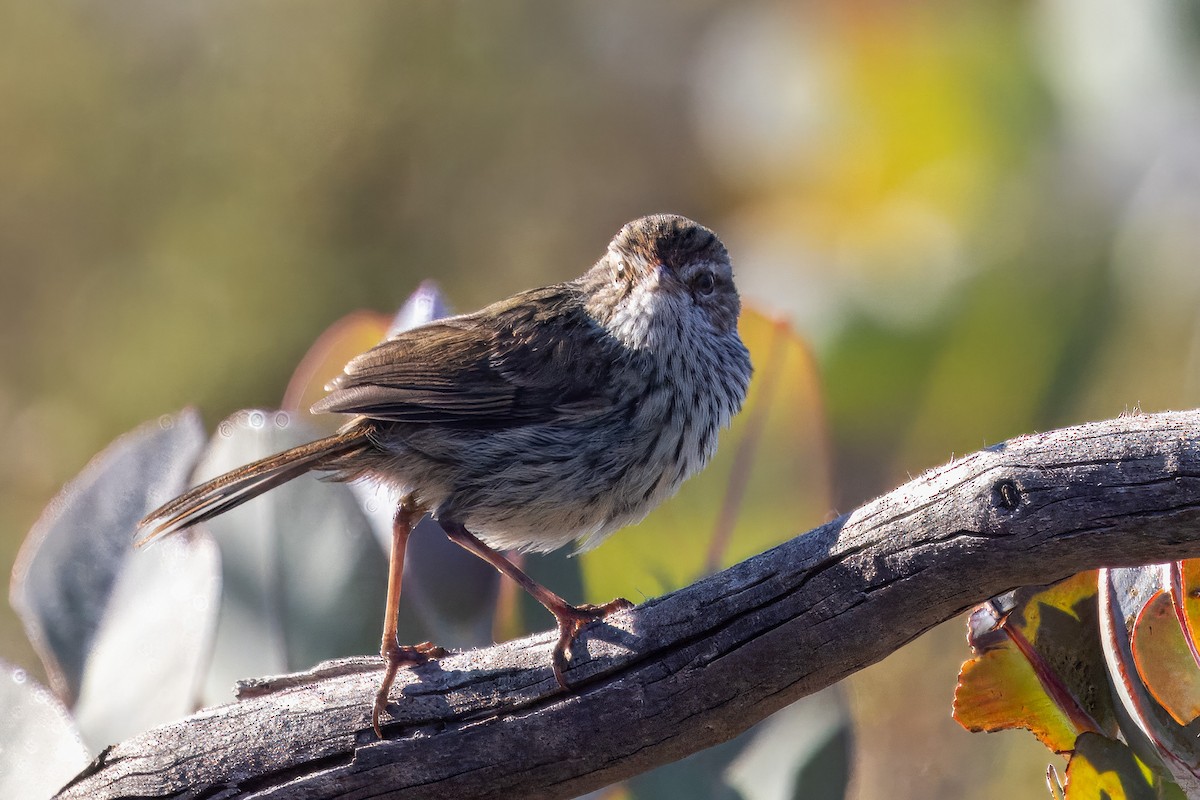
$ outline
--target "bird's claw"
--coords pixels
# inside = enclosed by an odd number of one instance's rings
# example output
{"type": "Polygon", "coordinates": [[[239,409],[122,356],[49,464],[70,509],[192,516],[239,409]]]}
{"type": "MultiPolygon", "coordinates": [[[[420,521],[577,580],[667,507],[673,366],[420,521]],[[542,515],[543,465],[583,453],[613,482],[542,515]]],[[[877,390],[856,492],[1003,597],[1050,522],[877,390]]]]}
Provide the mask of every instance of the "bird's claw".
{"type": "Polygon", "coordinates": [[[380,687],[376,694],[372,712],[372,727],[379,738],[384,739],[380,721],[387,704],[391,686],[400,667],[407,666],[415,666],[447,655],[447,650],[428,641],[410,646],[402,646],[393,640],[384,646],[381,655],[386,663],[385,675],[380,687]]]}
{"type": "Polygon", "coordinates": [[[559,638],[553,653],[552,664],[556,680],[562,689],[569,691],[570,687],[565,677],[565,673],[570,657],[570,650],[575,640],[586,625],[597,620],[603,619],[612,613],[633,608],[633,603],[623,598],[617,598],[604,605],[586,604],[578,606],[567,606],[554,612],[558,622],[559,638]]]}

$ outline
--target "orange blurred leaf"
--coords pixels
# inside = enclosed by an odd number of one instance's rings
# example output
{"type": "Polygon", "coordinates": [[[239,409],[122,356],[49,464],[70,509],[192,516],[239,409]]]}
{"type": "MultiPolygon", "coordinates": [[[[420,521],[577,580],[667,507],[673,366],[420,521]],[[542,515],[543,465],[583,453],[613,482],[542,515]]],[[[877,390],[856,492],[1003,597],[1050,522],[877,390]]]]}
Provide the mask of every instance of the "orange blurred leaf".
{"type": "Polygon", "coordinates": [[[325,385],[342,372],[343,368],[351,359],[379,343],[386,334],[391,320],[388,315],[373,311],[359,310],[342,317],[322,333],[306,353],[294,372],[287,386],[282,403],[282,409],[308,417],[312,421],[329,422],[322,427],[335,427],[343,423],[345,418],[335,415],[309,415],[308,410],[311,405],[325,396],[325,385]]]}
{"type": "Polygon", "coordinates": [[[355,311],[341,318],[323,332],[309,349],[294,372],[286,390],[281,408],[290,412],[301,413],[321,428],[332,430],[344,423],[345,417],[337,415],[308,415],[308,410],[313,403],[325,396],[325,385],[339,374],[350,360],[398,332],[422,325],[450,314],[449,309],[436,283],[427,279],[409,296],[396,314],[390,317],[379,312],[364,310],[355,311]]]}
{"type": "Polygon", "coordinates": [[[1200,715],[1200,673],[1190,651],[1170,596],[1167,592],[1159,591],[1148,601],[1136,619],[1132,639],[1134,660],[1139,676],[1156,701],[1181,725],[1188,725],[1200,715]]]}
{"type": "Polygon", "coordinates": [[[1186,643],[1196,665],[1200,670],[1200,593],[1200,559],[1193,559],[1173,563],[1171,567],[1171,581],[1172,597],[1186,633],[1186,643]]]}

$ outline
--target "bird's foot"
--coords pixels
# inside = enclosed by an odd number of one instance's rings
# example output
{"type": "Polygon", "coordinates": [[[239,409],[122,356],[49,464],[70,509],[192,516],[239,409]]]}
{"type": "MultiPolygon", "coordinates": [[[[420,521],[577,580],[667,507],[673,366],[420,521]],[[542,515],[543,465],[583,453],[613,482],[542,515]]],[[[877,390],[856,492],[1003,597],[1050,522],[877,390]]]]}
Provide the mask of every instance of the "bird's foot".
{"type": "Polygon", "coordinates": [[[618,598],[604,605],[587,604],[576,606],[566,605],[561,608],[551,609],[557,619],[559,632],[559,639],[554,649],[552,663],[555,677],[559,685],[565,690],[571,690],[564,675],[570,656],[570,650],[575,640],[586,625],[594,621],[602,619],[612,613],[633,608],[633,603],[623,598],[618,598]]]}
{"type": "Polygon", "coordinates": [[[415,666],[447,655],[447,650],[428,641],[415,645],[404,647],[393,641],[388,643],[382,648],[381,655],[386,663],[385,675],[379,689],[376,694],[372,712],[372,726],[379,739],[384,738],[381,727],[381,717],[386,707],[390,690],[399,669],[404,666],[415,666]]]}

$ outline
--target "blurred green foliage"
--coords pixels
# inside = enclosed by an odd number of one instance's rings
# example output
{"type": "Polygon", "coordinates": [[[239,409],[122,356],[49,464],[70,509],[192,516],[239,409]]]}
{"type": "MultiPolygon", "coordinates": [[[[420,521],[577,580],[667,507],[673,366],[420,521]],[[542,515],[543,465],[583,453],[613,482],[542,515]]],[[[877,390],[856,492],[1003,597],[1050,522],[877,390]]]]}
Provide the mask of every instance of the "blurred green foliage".
{"type": "MultiPolygon", "coordinates": [[[[0,425],[0,555],[8,562],[45,501],[105,443],[142,420],[195,403],[212,423],[239,407],[278,405],[289,374],[316,334],[352,308],[393,309],[425,276],[438,279],[459,308],[472,308],[522,288],[579,274],[623,221],[651,211],[679,211],[714,227],[729,244],[746,299],[787,316],[816,347],[832,429],[835,504],[843,511],[924,468],[1015,434],[1123,412],[1193,405],[1200,394],[1200,159],[1197,108],[1200,14],[1189,0],[1029,0],[1000,4],[842,0],[564,4],[543,0],[500,4],[179,2],[31,3],[0,1],[0,425]]],[[[847,682],[858,721],[854,797],[1023,796],[1042,791],[1043,754],[1018,734],[971,738],[949,718],[954,672],[965,651],[960,624],[943,627],[847,682]]],[[[37,670],[13,616],[0,616],[0,651],[37,670]]]]}

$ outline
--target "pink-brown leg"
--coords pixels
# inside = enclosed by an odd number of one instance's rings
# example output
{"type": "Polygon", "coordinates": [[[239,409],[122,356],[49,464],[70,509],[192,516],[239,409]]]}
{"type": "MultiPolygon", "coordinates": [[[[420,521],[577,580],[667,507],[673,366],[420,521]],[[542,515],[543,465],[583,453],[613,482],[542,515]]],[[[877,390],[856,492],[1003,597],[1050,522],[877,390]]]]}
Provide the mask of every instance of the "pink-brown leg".
{"type": "Polygon", "coordinates": [[[393,520],[393,535],[381,654],[386,663],[384,678],[375,698],[372,713],[372,726],[378,737],[383,738],[380,720],[387,704],[389,692],[400,667],[416,665],[445,655],[445,650],[427,641],[414,646],[401,646],[398,641],[398,614],[406,547],[409,535],[423,513],[406,498],[401,501],[393,520]]]}
{"type": "Polygon", "coordinates": [[[585,625],[616,611],[632,608],[633,604],[621,597],[603,605],[586,604],[579,606],[572,605],[550,590],[535,581],[503,555],[488,546],[468,531],[459,523],[447,520],[439,520],[449,539],[493,565],[496,569],[516,582],[556,617],[560,637],[554,649],[552,665],[556,680],[563,689],[569,689],[564,672],[567,665],[571,645],[585,625]]]}

